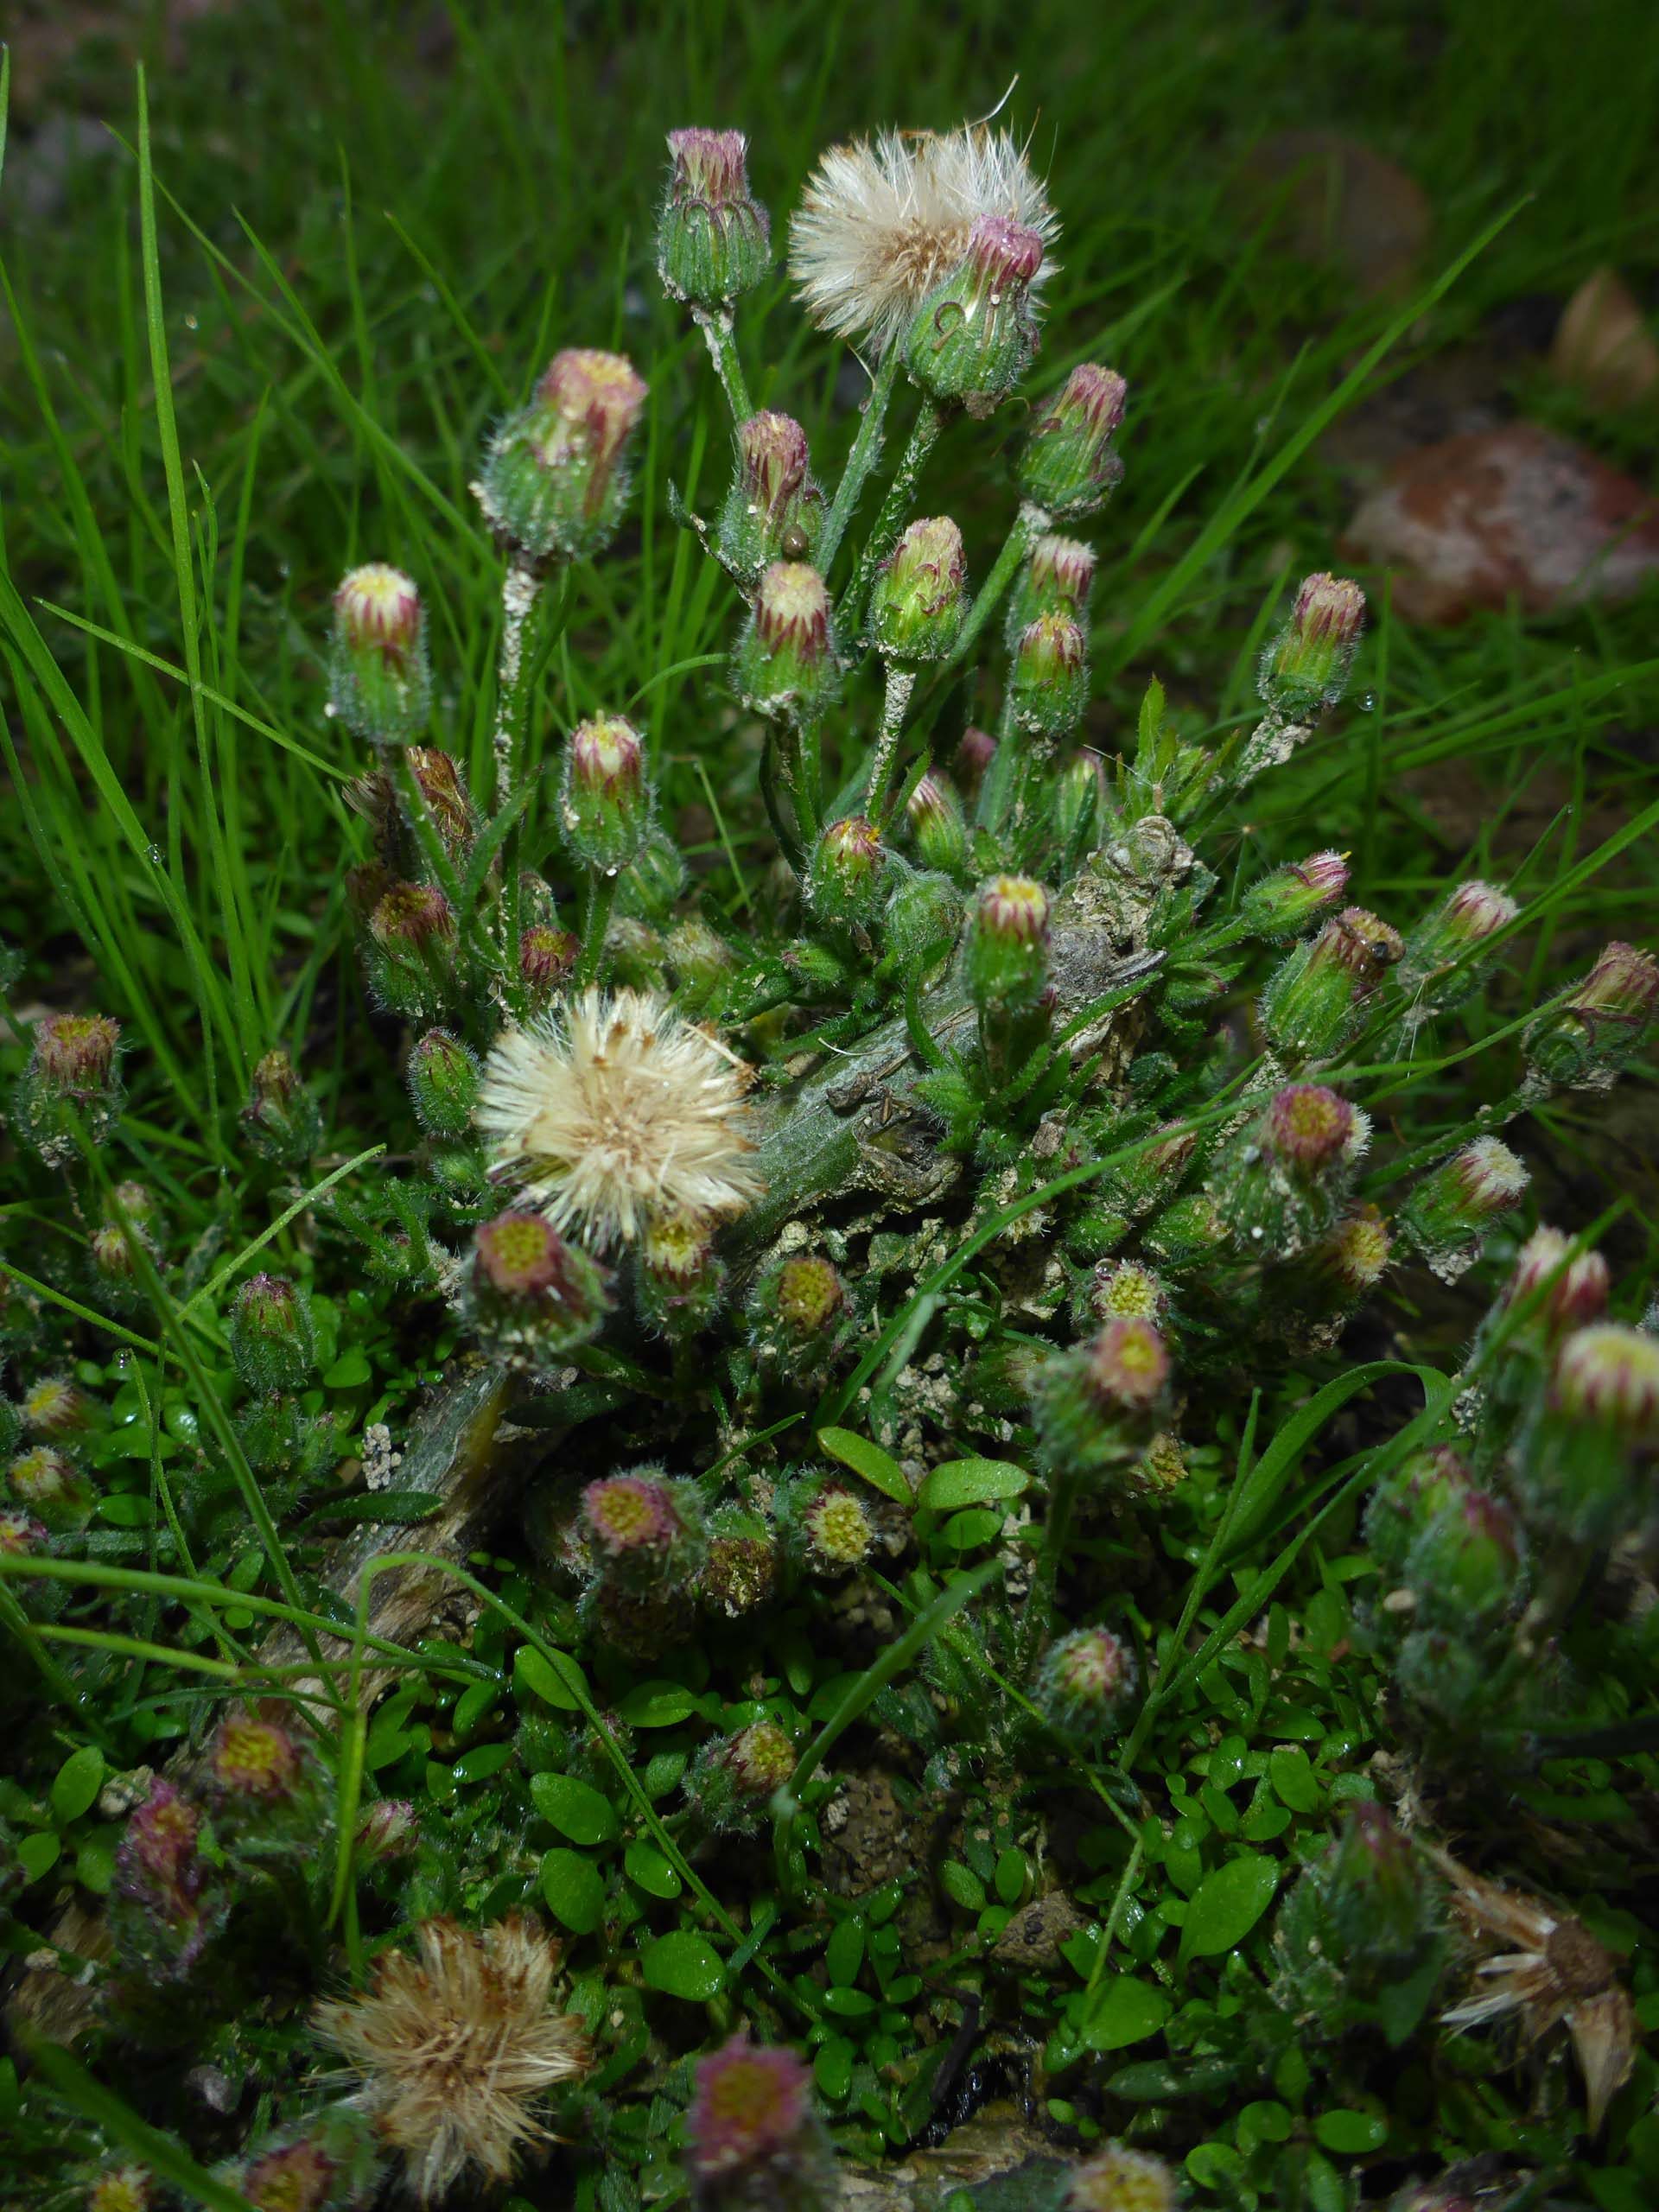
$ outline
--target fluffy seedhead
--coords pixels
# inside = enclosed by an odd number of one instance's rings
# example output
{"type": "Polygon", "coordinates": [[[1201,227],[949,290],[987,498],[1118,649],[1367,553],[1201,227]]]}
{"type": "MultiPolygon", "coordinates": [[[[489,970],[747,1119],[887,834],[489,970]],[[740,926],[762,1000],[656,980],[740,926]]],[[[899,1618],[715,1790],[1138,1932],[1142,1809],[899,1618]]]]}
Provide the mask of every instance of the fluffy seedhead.
{"type": "Polygon", "coordinates": [[[964,263],[975,223],[988,217],[1015,225],[1037,238],[1039,259],[1027,281],[1035,291],[1052,272],[1047,253],[1059,226],[1022,148],[1009,133],[976,124],[944,134],[887,132],[828,151],[812,175],[790,230],[789,267],[809,315],[820,328],[866,342],[878,354],[897,338],[924,301],[964,263]]]}
{"type": "Polygon", "coordinates": [[[537,2109],[547,2094],[581,2077],[590,2063],[586,2037],[578,2020],[555,2009],[552,1993],[562,1948],[531,1920],[515,1916],[474,1933],[448,1919],[428,1920],[416,1931],[416,1951],[383,1954],[367,1994],[319,2007],[315,2024],[358,2079],[357,2094],[388,2147],[401,2158],[408,2186],[423,2205],[437,2202],[467,2174],[495,2184],[507,2182],[524,2146],[550,2139],[537,2109]]]}
{"type": "Polygon", "coordinates": [[[577,1230],[595,1249],[638,1241],[658,1216],[689,1212],[713,1221],[740,1212],[760,1192],[742,1105],[749,1076],[746,1065],[704,1029],[687,1023],[661,998],[627,990],[611,997],[590,990],[535,1025],[504,1031],[486,1064],[476,1120],[499,1174],[512,1178],[559,1228],[577,1230]]]}

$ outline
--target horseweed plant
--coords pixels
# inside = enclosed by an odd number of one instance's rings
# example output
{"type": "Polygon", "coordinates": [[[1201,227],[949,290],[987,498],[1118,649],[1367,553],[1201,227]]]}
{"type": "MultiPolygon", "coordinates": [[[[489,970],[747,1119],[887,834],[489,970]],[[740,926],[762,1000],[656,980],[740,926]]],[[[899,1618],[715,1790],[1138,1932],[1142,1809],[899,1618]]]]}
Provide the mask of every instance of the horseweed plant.
{"type": "MultiPolygon", "coordinates": [[[[275,1046],[257,1066],[237,1129],[257,1239],[239,1258],[231,1213],[188,1249],[169,1220],[156,1143],[123,1115],[141,1056],[114,1015],[42,1015],[12,1097],[35,1211],[71,1228],[80,1270],[61,1287],[9,1284],[0,1322],[14,1370],[0,1590],[60,1713],[116,1679],[117,1654],[163,1667],[169,1617],[201,1673],[247,1695],[111,1802],[125,1825],[105,1877],[67,1815],[109,1928],[97,1999],[111,2051],[137,2044],[197,2087],[167,2108],[252,2204],[315,2212],[402,2183],[431,2202],[546,2154],[590,2192],[600,2165],[711,2206],[830,2202],[835,2152],[876,2153],[931,2126],[983,2016],[1035,2008],[1058,2140],[1084,2154],[1053,2182],[1056,2206],[1173,2205],[1174,2171],[1110,2125],[1192,2147],[1182,2068],[1275,2119],[1188,2160],[1226,2203],[1352,2202],[1328,2155],[1382,2139],[1303,2120],[1311,2086],[1351,2084],[1356,2040],[1420,2038],[1459,1961],[1443,1873],[1410,1833],[1430,1801],[1479,1824],[1472,1778],[1518,1776],[1577,1706],[1573,1639],[1652,1506],[1643,1470],[1659,1438],[1659,1346],[1587,1240],[1522,1223],[1529,1172],[1500,1132],[1561,1091],[1603,1090],[1653,1037],[1659,964],[1618,944],[1524,1022],[1510,1092],[1449,1119],[1433,1054],[1527,918],[1501,885],[1451,882],[1419,912],[1372,913],[1323,841],[1254,878],[1230,868],[1240,799],[1321,737],[1362,649],[1366,603],[1353,581],[1308,575],[1260,652],[1255,713],[1200,738],[1154,683],[1115,753],[1084,748],[1096,530],[1121,475],[1134,392],[1105,362],[1042,379],[1043,298],[1060,225],[1016,141],[979,126],[845,146],[824,156],[788,229],[788,263],[810,321],[857,348],[870,389],[839,472],[787,413],[753,405],[743,309],[774,258],[740,132],[675,131],[655,248],[662,283],[701,331],[731,412],[730,480],[706,515],[671,490],[671,512],[730,584],[730,661],[706,709],[726,728],[728,804],[764,821],[773,858],[733,914],[689,863],[659,799],[648,683],[565,728],[550,770],[542,677],[565,619],[567,574],[626,529],[647,379],[620,353],[567,347],[488,438],[473,490],[502,574],[490,779],[475,790],[442,741],[460,715],[416,579],[372,561],[334,592],[327,707],[356,748],[345,899],[382,1041],[397,1038],[410,1109],[378,1160],[343,1176],[304,1067],[275,1046]],[[1392,1817],[1354,1759],[1332,1832],[1311,1768],[1247,1746],[1281,1633],[1256,1629],[1313,1529],[1370,1497],[1341,1649],[1363,1681],[1344,1741],[1395,1740],[1392,1817]],[[1456,1376],[1349,1356],[1344,1333],[1402,1260],[1454,1283],[1496,1240],[1510,1269],[1456,1376]],[[159,1324],[199,1397],[171,1428],[141,1423],[156,1513],[111,1511],[111,1440],[162,1372],[140,1360],[106,1404],[75,1332],[88,1317],[159,1324]],[[953,517],[915,512],[941,430],[963,418],[952,455],[1014,454],[1013,517],[978,577],[953,517]],[[327,1390],[386,1313],[442,1396],[416,1419],[411,1381],[349,1438],[327,1390]],[[1258,1782],[1248,1843],[1313,1814],[1262,1965],[1204,1978],[1268,1906],[1274,1861],[1214,1851],[1239,1828],[1223,1770],[1258,1782]],[[1194,1690],[1246,1659],[1261,1675],[1198,1783],[1166,1781],[1194,1690]],[[1381,1377],[1411,1382],[1313,1484],[1287,1487],[1324,1419],[1381,1377]],[[891,1862],[845,1864],[872,1789],[908,1825],[891,1862]],[[1103,2083],[1102,2055],[1157,2032],[1183,1995],[1167,2067],[1103,2083]],[[910,1953],[936,1902],[930,1852],[976,1927],[910,1953]],[[696,2061],[655,2007],[707,2000],[715,2040],[696,2061]],[[845,1780],[824,1763],[855,1723],[887,1778],[845,1780]],[[1070,1782],[1104,1818],[1078,1856],[1055,1814],[1070,1782]],[[99,1595],[106,1643],[63,1626],[76,1596],[99,1595]],[[571,1938],[571,1963],[524,1909],[537,1888],[571,1938]],[[456,1584],[472,1592],[464,1648],[438,1622],[456,1584]]],[[[92,2112],[88,2202],[150,2204],[166,2177],[92,2112]]],[[[1592,2124],[1635,2063],[1603,2010],[1592,2124]]]]}

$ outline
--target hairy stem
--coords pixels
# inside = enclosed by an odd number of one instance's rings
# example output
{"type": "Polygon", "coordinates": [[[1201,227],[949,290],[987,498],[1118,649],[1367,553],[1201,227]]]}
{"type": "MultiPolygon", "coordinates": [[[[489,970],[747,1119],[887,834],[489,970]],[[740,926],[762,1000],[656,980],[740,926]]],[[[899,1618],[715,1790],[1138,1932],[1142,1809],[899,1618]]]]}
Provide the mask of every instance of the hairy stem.
{"type": "Polygon", "coordinates": [[[816,550],[817,566],[827,575],[880,450],[886,416],[899,369],[898,349],[893,346],[879,365],[865,403],[861,424],[816,550]]]}
{"type": "Polygon", "coordinates": [[[692,308],[693,319],[702,331],[727,397],[735,423],[747,420],[754,412],[735,343],[733,315],[728,307],[715,310],[692,308]]]}
{"type": "Polygon", "coordinates": [[[894,766],[898,756],[898,742],[906,711],[916,682],[915,671],[887,664],[886,674],[886,686],[882,715],[870,773],[866,813],[878,829],[883,829],[894,766]]]}
{"type": "Polygon", "coordinates": [[[849,640],[858,636],[873,580],[880,563],[892,550],[915,503],[916,486],[924,466],[943,426],[939,408],[928,402],[919,412],[860,560],[854,582],[844,596],[837,618],[842,639],[849,640]]]}
{"type": "Polygon", "coordinates": [[[614,903],[619,879],[615,874],[595,871],[588,876],[580,952],[572,979],[573,986],[580,988],[594,982],[603,953],[607,928],[614,903]]]}

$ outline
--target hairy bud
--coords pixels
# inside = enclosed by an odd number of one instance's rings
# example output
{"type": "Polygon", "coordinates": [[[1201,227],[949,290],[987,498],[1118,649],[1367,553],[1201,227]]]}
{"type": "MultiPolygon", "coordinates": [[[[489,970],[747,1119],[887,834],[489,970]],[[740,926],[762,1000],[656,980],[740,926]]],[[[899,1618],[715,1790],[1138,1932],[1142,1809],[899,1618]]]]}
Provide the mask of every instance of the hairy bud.
{"type": "Polygon", "coordinates": [[[493,436],[476,492],[487,518],[525,556],[538,560],[556,554],[572,559],[601,551],[616,533],[627,490],[626,453],[647,398],[647,387],[626,357],[594,349],[572,349],[558,353],[543,377],[529,405],[510,417],[493,436]]]}
{"type": "Polygon", "coordinates": [[[658,275],[670,297],[713,312],[763,282],[770,265],[770,222],[766,211],[751,194],[747,172],[747,139],[741,131],[690,128],[668,133],[671,167],[668,190],[658,220],[657,244],[658,275]]]}
{"type": "Polygon", "coordinates": [[[1072,371],[1062,391],[1034,423],[1019,465],[1020,488],[1027,498],[1059,520],[1080,519],[1099,510],[1122,476],[1122,465],[1112,445],[1126,411],[1128,385],[1115,371],[1084,363],[1072,371]]]}

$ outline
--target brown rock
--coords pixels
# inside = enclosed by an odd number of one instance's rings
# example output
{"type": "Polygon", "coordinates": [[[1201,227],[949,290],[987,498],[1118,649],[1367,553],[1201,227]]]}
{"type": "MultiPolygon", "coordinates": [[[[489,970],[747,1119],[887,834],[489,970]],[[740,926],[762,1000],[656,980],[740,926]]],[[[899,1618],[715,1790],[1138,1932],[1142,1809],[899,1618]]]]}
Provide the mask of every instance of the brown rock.
{"type": "Polygon", "coordinates": [[[1408,286],[1433,229],[1433,208],[1423,189],[1406,170],[1361,142],[1328,130],[1306,130],[1274,134],[1254,148],[1247,168],[1257,202],[1267,201],[1275,233],[1287,250],[1308,262],[1335,264],[1347,272],[1362,292],[1372,296],[1395,293],[1408,286]]]}
{"type": "Polygon", "coordinates": [[[1606,466],[1585,448],[1532,424],[1521,423],[1491,431],[1453,437],[1406,456],[1357,510],[1341,545],[1344,558],[1395,570],[1394,606],[1409,620],[1453,623],[1477,609],[1500,609],[1514,598],[1528,613],[1545,613],[1567,606],[1630,598],[1659,568],[1659,502],[1641,484],[1606,466]]]}
{"type": "Polygon", "coordinates": [[[1659,391],[1659,349],[1628,286],[1616,270],[1604,266],[1592,273],[1577,289],[1561,316],[1550,356],[1550,367],[1559,378],[1603,405],[1616,409],[1636,406],[1659,391]]]}

